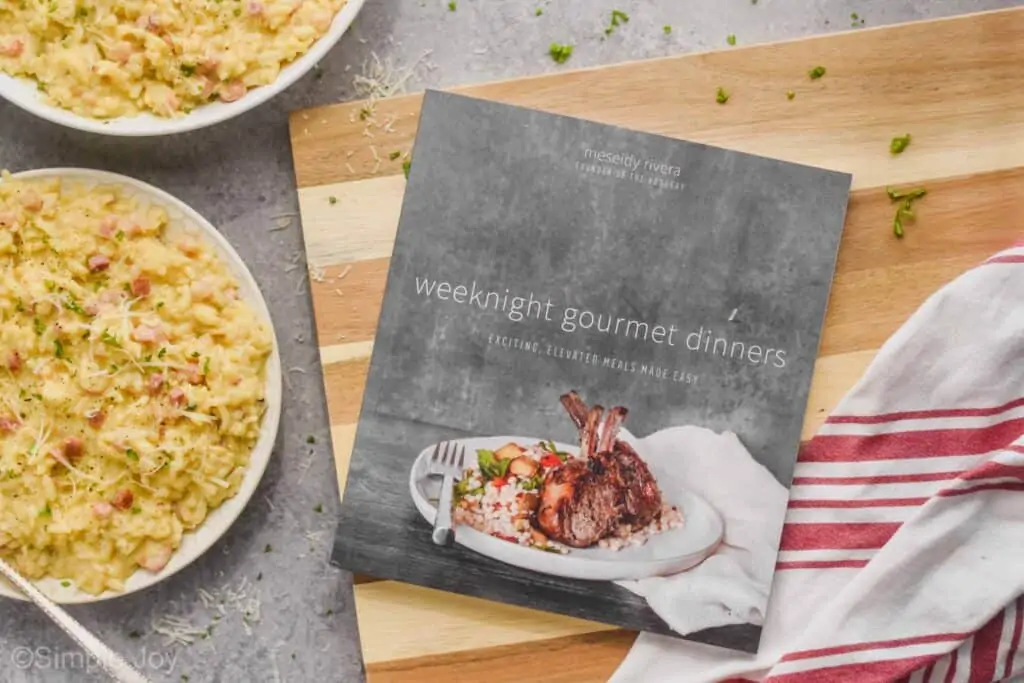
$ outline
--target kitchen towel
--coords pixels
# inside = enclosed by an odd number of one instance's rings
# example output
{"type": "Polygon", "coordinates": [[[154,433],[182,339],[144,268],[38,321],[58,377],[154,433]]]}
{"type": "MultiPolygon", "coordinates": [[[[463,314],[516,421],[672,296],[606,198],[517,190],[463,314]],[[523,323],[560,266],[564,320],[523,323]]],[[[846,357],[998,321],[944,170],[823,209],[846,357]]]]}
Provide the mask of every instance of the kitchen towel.
{"type": "Polygon", "coordinates": [[[989,683],[1023,672],[1024,588],[1024,240],[964,274],[932,296],[880,350],[866,372],[799,456],[760,653],[749,656],[654,635],[642,635],[612,679],[612,683],[676,683],[759,680],[769,683],[956,683],[989,683]]]}
{"type": "Polygon", "coordinates": [[[685,635],[711,627],[745,623],[761,625],[768,600],[780,529],[787,500],[787,491],[768,470],[753,458],[735,434],[728,432],[720,434],[702,427],[684,426],[661,430],[636,443],[637,450],[652,468],[667,500],[671,501],[671,491],[683,488],[699,495],[709,502],[723,518],[724,532],[722,543],[710,557],[693,569],[672,576],[617,582],[621,586],[644,597],[652,609],[677,633],[685,635]]]}

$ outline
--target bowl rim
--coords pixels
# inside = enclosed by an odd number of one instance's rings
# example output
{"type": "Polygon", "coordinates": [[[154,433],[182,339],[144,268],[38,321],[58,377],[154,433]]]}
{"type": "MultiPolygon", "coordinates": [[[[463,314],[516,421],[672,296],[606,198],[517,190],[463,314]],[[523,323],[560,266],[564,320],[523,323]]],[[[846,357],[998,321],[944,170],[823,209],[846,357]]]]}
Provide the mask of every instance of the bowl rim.
{"type": "Polygon", "coordinates": [[[122,117],[106,120],[92,119],[44,102],[35,88],[31,79],[14,77],[0,71],[0,97],[32,115],[70,129],[112,137],[156,137],[179,134],[209,127],[241,115],[268,101],[292,85],[315,67],[339,41],[351,26],[367,0],[348,0],[335,16],[329,29],[302,55],[283,68],[274,82],[249,90],[245,96],[233,103],[214,102],[197,107],[191,112],[179,118],[160,118],[147,113],[132,117],[122,117]]]}
{"type": "MultiPolygon", "coordinates": [[[[196,529],[186,532],[183,538],[193,537],[195,545],[186,556],[181,554],[182,548],[176,550],[167,568],[156,574],[146,572],[140,568],[127,578],[125,590],[120,592],[106,591],[98,595],[92,595],[76,588],[61,586],[58,579],[48,576],[32,583],[57,604],[86,604],[103,602],[128,596],[152,588],[184,570],[205,554],[228,533],[248,506],[262,480],[275,448],[280,425],[283,402],[283,377],[278,339],[271,315],[264,296],[248,266],[226,238],[211,223],[184,201],[157,187],[131,177],[111,172],[84,168],[63,167],[28,170],[10,174],[16,180],[58,178],[61,182],[79,180],[100,184],[126,186],[142,194],[155,205],[171,207],[181,212],[187,224],[202,236],[222,262],[250,294],[245,300],[267,324],[271,335],[272,349],[265,366],[265,392],[266,408],[257,442],[252,448],[245,476],[236,494],[210,513],[196,529]],[[218,519],[215,527],[201,533],[213,515],[226,509],[223,519],[218,519]],[[135,586],[127,586],[131,581],[140,576],[135,586]]],[[[0,598],[28,601],[23,594],[0,583],[0,598]]]]}

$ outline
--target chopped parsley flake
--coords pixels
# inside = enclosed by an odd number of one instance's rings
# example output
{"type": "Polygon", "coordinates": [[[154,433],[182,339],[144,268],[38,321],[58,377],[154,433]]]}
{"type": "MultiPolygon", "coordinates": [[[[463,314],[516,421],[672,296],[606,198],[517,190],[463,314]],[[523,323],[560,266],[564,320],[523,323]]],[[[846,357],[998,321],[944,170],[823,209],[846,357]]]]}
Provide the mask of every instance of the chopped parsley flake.
{"type": "Polygon", "coordinates": [[[670,25],[664,25],[663,28],[663,33],[667,35],[672,33],[672,26],[670,25]]]}
{"type": "Polygon", "coordinates": [[[894,155],[900,154],[911,144],[911,135],[908,133],[902,136],[893,137],[890,143],[890,153],[894,155]]]}
{"type": "Polygon", "coordinates": [[[605,34],[609,35],[618,27],[622,24],[628,23],[629,17],[626,13],[619,10],[612,10],[609,26],[605,30],[605,34]]]}
{"type": "Polygon", "coordinates": [[[549,50],[549,54],[554,61],[559,64],[565,63],[572,55],[574,47],[568,44],[551,43],[549,50]]]}
{"type": "Polygon", "coordinates": [[[132,448],[128,448],[125,454],[128,459],[135,461],[139,461],[139,456],[137,452],[132,448]]]}
{"type": "Polygon", "coordinates": [[[128,634],[129,638],[136,639],[140,638],[141,637],[141,633],[137,630],[133,630],[128,634]]]}
{"type": "Polygon", "coordinates": [[[328,203],[331,205],[336,205],[338,201],[336,197],[334,196],[329,196],[328,199],[328,203]]]}
{"type": "Polygon", "coordinates": [[[66,588],[71,586],[71,582],[67,580],[62,580],[60,583],[61,586],[66,588]]]}
{"type": "Polygon", "coordinates": [[[323,511],[323,506],[322,504],[318,504],[313,508],[315,513],[322,513],[323,511]]]}
{"type": "Polygon", "coordinates": [[[101,341],[105,344],[117,348],[121,348],[121,343],[117,339],[117,338],[110,334],[108,330],[104,329],[101,335],[101,341]]]}
{"type": "Polygon", "coordinates": [[[789,90],[786,92],[786,96],[788,100],[792,100],[795,98],[796,94],[793,90],[789,90]]]}
{"type": "Polygon", "coordinates": [[[272,552],[272,548],[271,544],[267,543],[264,549],[264,553],[268,553],[272,552]]]}
{"type": "Polygon", "coordinates": [[[898,238],[904,237],[904,219],[912,220],[916,218],[913,208],[913,202],[927,194],[927,190],[923,188],[919,188],[905,191],[897,190],[891,187],[887,187],[886,191],[891,201],[899,202],[893,221],[893,233],[898,238]]]}
{"type": "Polygon", "coordinates": [[[52,517],[52,510],[48,502],[39,512],[38,515],[40,517],[52,517]]]}
{"type": "Polygon", "coordinates": [[[406,179],[408,179],[410,174],[411,168],[411,161],[412,160],[408,159],[403,162],[402,166],[403,170],[403,173],[406,179]]]}
{"type": "Polygon", "coordinates": [[[735,46],[736,44],[736,36],[733,34],[729,34],[726,39],[727,44],[731,46],[735,46]]]}
{"type": "Polygon", "coordinates": [[[33,328],[37,336],[41,336],[45,331],[46,328],[44,323],[36,316],[33,320],[33,328]]]}
{"type": "Polygon", "coordinates": [[[538,7],[535,11],[535,16],[540,16],[544,14],[543,9],[538,7]]]}
{"type": "Polygon", "coordinates": [[[826,68],[820,65],[815,67],[808,72],[809,78],[812,80],[816,80],[822,78],[826,73],[826,68]]]}
{"type": "Polygon", "coordinates": [[[315,444],[315,438],[313,435],[309,435],[306,440],[307,445],[308,444],[315,444]]]}
{"type": "Polygon", "coordinates": [[[59,359],[65,359],[65,353],[62,341],[59,339],[54,339],[54,356],[59,359]]]}
{"type": "Polygon", "coordinates": [[[401,151],[394,151],[389,154],[389,158],[392,162],[393,161],[397,159],[401,156],[401,151]]]}
{"type": "Polygon", "coordinates": [[[448,4],[448,8],[450,12],[455,12],[457,8],[457,3],[453,0],[451,0],[448,4]]]}
{"type": "Polygon", "coordinates": [[[196,66],[191,64],[181,64],[180,70],[183,76],[188,77],[193,76],[196,70],[196,66]]]}
{"type": "Polygon", "coordinates": [[[716,95],[716,102],[719,104],[725,104],[730,99],[730,94],[722,87],[718,87],[716,95]]]}

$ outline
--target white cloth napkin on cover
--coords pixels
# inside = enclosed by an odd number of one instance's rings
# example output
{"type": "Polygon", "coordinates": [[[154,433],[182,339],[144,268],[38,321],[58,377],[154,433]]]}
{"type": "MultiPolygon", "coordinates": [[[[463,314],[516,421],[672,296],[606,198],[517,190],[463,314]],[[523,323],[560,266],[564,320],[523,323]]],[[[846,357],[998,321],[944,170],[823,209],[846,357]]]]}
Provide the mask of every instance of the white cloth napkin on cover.
{"type": "Polygon", "coordinates": [[[718,511],[724,522],[723,542],[713,554],[696,567],[672,576],[616,583],[644,597],[652,609],[677,633],[684,635],[711,627],[745,623],[761,625],[767,605],[779,535],[787,499],[787,491],[768,471],[752,457],[736,435],[730,432],[719,434],[706,428],[686,426],[665,429],[643,439],[636,446],[649,465],[657,470],[659,483],[668,502],[675,487],[682,486],[704,498],[718,511]]]}
{"type": "Polygon", "coordinates": [[[986,683],[1024,674],[1024,357],[1024,241],[967,272],[932,296],[884,346],[855,386],[800,455],[782,539],[782,547],[760,651],[756,657],[655,635],[641,635],[611,683],[676,683],[759,680],[769,683],[986,683]]]}

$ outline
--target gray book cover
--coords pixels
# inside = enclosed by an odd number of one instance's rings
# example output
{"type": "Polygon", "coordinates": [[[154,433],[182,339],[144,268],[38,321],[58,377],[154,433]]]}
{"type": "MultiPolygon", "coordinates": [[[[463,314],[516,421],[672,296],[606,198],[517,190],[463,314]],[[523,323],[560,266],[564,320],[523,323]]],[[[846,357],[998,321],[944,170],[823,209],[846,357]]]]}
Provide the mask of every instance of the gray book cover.
{"type": "Polygon", "coordinates": [[[758,648],[821,330],[847,204],[851,178],[844,174],[432,90],[425,96],[332,558],[351,571],[750,652],[758,648]]]}

